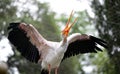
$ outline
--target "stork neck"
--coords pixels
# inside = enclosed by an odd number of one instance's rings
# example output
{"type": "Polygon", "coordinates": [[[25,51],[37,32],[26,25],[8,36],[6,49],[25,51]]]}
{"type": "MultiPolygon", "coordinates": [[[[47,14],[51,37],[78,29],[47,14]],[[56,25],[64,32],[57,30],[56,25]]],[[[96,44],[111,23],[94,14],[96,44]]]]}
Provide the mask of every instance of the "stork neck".
{"type": "Polygon", "coordinates": [[[67,41],[67,38],[66,36],[63,40],[66,44],[67,41]]]}
{"type": "Polygon", "coordinates": [[[62,39],[62,45],[65,45],[67,42],[67,37],[64,37],[63,41],[62,39]]]}

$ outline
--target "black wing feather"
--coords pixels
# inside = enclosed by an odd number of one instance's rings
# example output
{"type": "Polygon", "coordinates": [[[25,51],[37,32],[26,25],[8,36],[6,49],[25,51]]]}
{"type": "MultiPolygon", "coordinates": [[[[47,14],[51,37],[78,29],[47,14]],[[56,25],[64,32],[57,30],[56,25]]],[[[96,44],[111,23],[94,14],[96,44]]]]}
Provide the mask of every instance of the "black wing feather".
{"type": "Polygon", "coordinates": [[[28,60],[32,62],[33,62],[37,63],[40,57],[38,50],[35,45],[34,45],[30,42],[28,37],[26,35],[28,34],[26,32],[19,28],[19,24],[21,23],[10,23],[9,28],[8,26],[8,30],[10,30],[8,37],[9,41],[16,47],[19,52],[21,52],[22,57],[23,56],[28,60]]]}
{"type": "Polygon", "coordinates": [[[104,41],[100,39],[93,36],[90,36],[91,40],[95,41],[95,42],[104,47],[107,48],[107,42],[104,41]]]}
{"type": "Polygon", "coordinates": [[[100,39],[93,36],[82,35],[79,37],[82,37],[79,39],[78,39],[75,41],[69,44],[67,50],[64,55],[63,60],[66,58],[68,58],[72,56],[77,55],[81,53],[97,53],[97,51],[103,51],[96,45],[98,44],[104,47],[105,48],[107,48],[107,42],[104,41],[100,39]],[[85,38],[82,36],[87,36],[87,38],[85,38]],[[80,39],[82,38],[83,38],[84,39],[80,39]]]}

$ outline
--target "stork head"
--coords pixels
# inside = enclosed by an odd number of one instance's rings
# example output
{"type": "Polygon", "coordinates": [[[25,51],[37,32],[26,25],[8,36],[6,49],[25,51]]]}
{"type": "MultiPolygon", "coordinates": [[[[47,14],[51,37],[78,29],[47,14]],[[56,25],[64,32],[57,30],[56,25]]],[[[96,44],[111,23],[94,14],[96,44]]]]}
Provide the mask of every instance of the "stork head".
{"type": "Polygon", "coordinates": [[[77,20],[77,17],[72,24],[68,24],[70,23],[70,20],[72,16],[73,11],[72,11],[67,22],[65,27],[62,31],[62,36],[65,38],[67,38],[69,34],[69,32],[71,28],[77,20]]]}

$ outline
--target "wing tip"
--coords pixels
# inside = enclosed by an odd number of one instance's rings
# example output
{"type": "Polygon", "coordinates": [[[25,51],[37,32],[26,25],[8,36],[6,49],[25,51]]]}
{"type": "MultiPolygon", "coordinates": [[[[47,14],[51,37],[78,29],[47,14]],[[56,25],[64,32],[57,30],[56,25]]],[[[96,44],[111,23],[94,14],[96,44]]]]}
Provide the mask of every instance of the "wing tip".
{"type": "Polygon", "coordinates": [[[9,24],[9,25],[7,29],[8,30],[12,29],[13,28],[17,28],[21,22],[12,22],[10,23],[9,24]]]}
{"type": "Polygon", "coordinates": [[[99,38],[97,38],[93,36],[90,35],[90,38],[96,41],[99,41],[104,43],[107,44],[107,42],[99,38]]]}
{"type": "Polygon", "coordinates": [[[93,36],[90,36],[91,39],[98,44],[105,48],[108,48],[107,43],[107,42],[101,39],[97,38],[93,36]]]}

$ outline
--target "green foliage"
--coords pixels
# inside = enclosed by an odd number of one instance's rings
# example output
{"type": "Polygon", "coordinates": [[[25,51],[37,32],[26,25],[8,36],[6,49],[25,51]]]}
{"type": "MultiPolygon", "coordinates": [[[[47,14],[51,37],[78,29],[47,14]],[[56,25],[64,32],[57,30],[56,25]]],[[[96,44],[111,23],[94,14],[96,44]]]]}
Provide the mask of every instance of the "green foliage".
{"type": "Polygon", "coordinates": [[[15,18],[16,14],[15,16],[16,11],[16,7],[11,4],[13,3],[10,3],[14,0],[3,0],[5,1],[1,0],[0,1],[0,25],[1,23],[0,28],[0,35],[5,35],[7,32],[6,25],[7,27],[8,23],[14,19],[15,19],[15,18]]]}
{"type": "Polygon", "coordinates": [[[120,24],[119,26],[120,22],[120,18],[119,18],[120,16],[118,12],[120,12],[120,1],[118,0],[104,0],[102,5],[100,2],[100,0],[95,0],[93,1],[92,2],[92,6],[94,9],[96,16],[96,28],[97,28],[99,32],[99,36],[104,39],[108,42],[108,47],[109,47],[107,51],[110,59],[109,62],[109,63],[106,67],[107,71],[106,69],[105,73],[108,74],[119,74],[120,72],[120,65],[119,67],[120,62],[119,57],[120,59],[120,51],[119,53],[120,45],[120,33],[119,35],[120,31],[119,32],[120,24]],[[107,68],[110,68],[109,71],[107,68]]]}
{"type": "Polygon", "coordinates": [[[59,74],[68,74],[66,73],[73,74],[78,74],[78,69],[79,61],[76,59],[78,58],[72,57],[68,59],[67,59],[62,62],[60,67],[59,74]]]}

